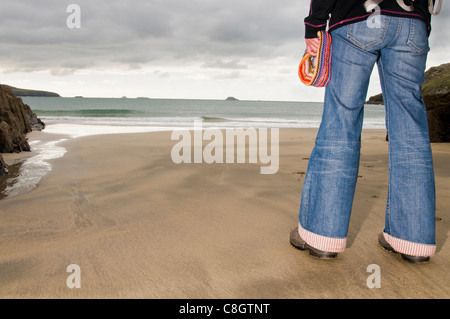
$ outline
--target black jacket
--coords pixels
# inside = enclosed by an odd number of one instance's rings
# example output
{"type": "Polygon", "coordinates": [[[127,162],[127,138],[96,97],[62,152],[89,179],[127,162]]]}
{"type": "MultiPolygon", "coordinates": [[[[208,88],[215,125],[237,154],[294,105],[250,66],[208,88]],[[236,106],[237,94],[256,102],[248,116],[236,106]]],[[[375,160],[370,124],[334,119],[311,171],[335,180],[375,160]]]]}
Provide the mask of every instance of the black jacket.
{"type": "MultiPolygon", "coordinates": [[[[364,6],[365,0],[311,0],[311,4],[309,16],[305,18],[305,38],[317,38],[317,31],[326,29],[328,23],[328,31],[329,31],[348,24],[365,20],[373,13],[367,12],[364,6]]],[[[428,35],[431,30],[431,15],[428,10],[428,0],[414,0],[414,11],[408,12],[401,8],[398,4],[396,0],[384,0],[379,6],[382,14],[391,16],[420,19],[426,23],[428,27],[428,35]]]]}

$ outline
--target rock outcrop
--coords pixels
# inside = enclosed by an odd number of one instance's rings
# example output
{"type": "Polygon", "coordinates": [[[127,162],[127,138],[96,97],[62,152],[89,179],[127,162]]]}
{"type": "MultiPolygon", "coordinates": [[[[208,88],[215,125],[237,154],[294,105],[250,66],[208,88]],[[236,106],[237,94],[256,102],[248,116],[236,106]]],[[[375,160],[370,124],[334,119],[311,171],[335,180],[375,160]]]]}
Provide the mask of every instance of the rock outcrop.
{"type": "MultiPolygon", "coordinates": [[[[439,66],[430,68],[425,74],[425,81],[422,87],[422,94],[427,110],[430,139],[432,143],[450,142],[450,62],[439,66]]],[[[382,93],[369,98],[366,104],[384,104],[382,93]]]]}
{"type": "Polygon", "coordinates": [[[426,105],[427,111],[429,128],[430,140],[432,142],[450,142],[450,90],[446,93],[438,94],[428,94],[423,96],[426,105]]]}
{"type": "MultiPolygon", "coordinates": [[[[0,153],[7,153],[27,151],[31,150],[25,135],[33,130],[41,130],[46,126],[35,114],[28,105],[24,104],[21,98],[17,98],[10,89],[0,84],[0,153]]],[[[7,174],[6,166],[0,154],[0,175],[7,174]]]]}
{"type": "Polygon", "coordinates": [[[0,177],[3,176],[7,175],[8,172],[6,163],[5,163],[1,154],[0,155],[0,177]]]}
{"type": "Polygon", "coordinates": [[[383,95],[382,94],[378,94],[374,96],[371,96],[366,103],[366,104],[377,105],[384,105],[383,95]]]}

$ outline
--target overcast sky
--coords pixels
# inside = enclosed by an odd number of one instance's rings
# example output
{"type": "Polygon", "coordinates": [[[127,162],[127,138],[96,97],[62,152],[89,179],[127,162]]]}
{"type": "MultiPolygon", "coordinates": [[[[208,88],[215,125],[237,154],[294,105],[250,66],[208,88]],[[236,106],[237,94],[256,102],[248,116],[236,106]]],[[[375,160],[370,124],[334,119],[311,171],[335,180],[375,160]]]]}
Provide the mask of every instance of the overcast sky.
{"type": "MultiPolygon", "coordinates": [[[[68,97],[80,95],[87,97],[133,97],[223,99],[230,96],[245,100],[321,101],[323,97],[323,89],[305,87],[297,77],[297,66],[305,49],[303,19],[308,14],[309,0],[131,0],[126,1],[112,0],[28,0],[3,0],[0,12],[0,82],[18,87],[52,91],[68,97]],[[68,28],[67,21],[73,12],[66,12],[69,4],[77,4],[81,10],[81,28],[68,28]]],[[[450,3],[444,2],[441,14],[433,19],[428,68],[450,62],[450,3]]],[[[378,77],[374,72],[368,95],[380,93],[378,77]]]]}

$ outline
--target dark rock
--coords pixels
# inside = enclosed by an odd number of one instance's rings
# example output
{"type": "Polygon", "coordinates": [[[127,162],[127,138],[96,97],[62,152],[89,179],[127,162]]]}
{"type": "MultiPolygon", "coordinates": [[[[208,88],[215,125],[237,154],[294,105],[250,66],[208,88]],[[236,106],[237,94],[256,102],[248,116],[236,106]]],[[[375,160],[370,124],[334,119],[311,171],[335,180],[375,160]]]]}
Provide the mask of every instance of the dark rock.
{"type": "Polygon", "coordinates": [[[25,135],[33,130],[41,130],[46,126],[32,111],[29,105],[24,104],[21,98],[17,98],[11,89],[0,84],[0,200],[3,196],[1,192],[5,182],[8,177],[8,169],[6,164],[2,157],[1,153],[8,153],[15,152],[30,151],[30,146],[25,135]]]}
{"type": "Polygon", "coordinates": [[[29,109],[26,114],[27,119],[31,126],[32,131],[40,131],[44,129],[45,127],[45,123],[41,121],[41,119],[37,117],[37,116],[31,109],[28,105],[24,104],[26,108],[27,107],[29,109]]]}
{"type": "Polygon", "coordinates": [[[366,103],[366,104],[379,105],[383,105],[384,103],[383,96],[382,94],[378,94],[378,95],[373,96],[369,98],[369,99],[366,103]]]}
{"type": "Polygon", "coordinates": [[[32,111],[28,105],[24,104],[21,98],[17,98],[10,89],[0,84],[0,153],[8,153],[15,152],[30,151],[30,147],[26,138],[26,134],[30,132],[34,129],[43,129],[45,125],[32,111]]]}
{"type": "Polygon", "coordinates": [[[3,159],[2,155],[0,153],[0,176],[6,176],[8,173],[7,166],[3,159]]]}
{"type": "Polygon", "coordinates": [[[429,126],[430,142],[437,143],[450,142],[450,91],[443,94],[431,94],[423,96],[427,109],[428,122],[429,126]]]}

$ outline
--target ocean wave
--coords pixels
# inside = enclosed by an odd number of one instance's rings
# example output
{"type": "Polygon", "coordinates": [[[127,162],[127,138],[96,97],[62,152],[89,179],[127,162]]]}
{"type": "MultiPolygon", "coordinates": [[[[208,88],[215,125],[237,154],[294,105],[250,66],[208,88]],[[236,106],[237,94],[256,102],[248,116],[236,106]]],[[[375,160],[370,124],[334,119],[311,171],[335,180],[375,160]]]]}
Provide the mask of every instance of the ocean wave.
{"type": "Polygon", "coordinates": [[[64,110],[60,109],[54,110],[47,110],[37,109],[33,111],[39,116],[56,116],[79,117],[125,117],[134,116],[141,113],[141,112],[135,110],[127,109],[91,109],[69,110],[64,110]]]}
{"type": "Polygon", "coordinates": [[[62,157],[66,153],[66,149],[58,144],[66,140],[64,139],[45,142],[38,140],[32,141],[33,151],[38,154],[24,159],[14,164],[19,166],[19,169],[16,175],[10,178],[6,182],[6,188],[2,191],[3,196],[10,197],[28,192],[36,188],[39,182],[52,168],[50,161],[51,160],[62,157]]]}
{"type": "Polygon", "coordinates": [[[205,127],[212,126],[235,127],[243,126],[244,127],[278,127],[282,128],[287,127],[297,128],[302,127],[306,128],[317,127],[320,123],[320,119],[313,119],[293,120],[278,118],[228,118],[204,116],[198,117],[86,117],[64,116],[44,116],[40,119],[48,125],[56,124],[67,125],[73,124],[76,125],[85,125],[122,126],[126,127],[131,126],[154,127],[171,127],[175,128],[184,127],[188,128],[193,126],[195,122],[202,122],[205,127]]]}
{"type": "Polygon", "coordinates": [[[176,125],[190,123],[201,120],[201,117],[90,117],[68,116],[40,116],[41,120],[48,124],[74,124],[97,125],[127,126],[143,126],[176,125]]]}
{"type": "MultiPolygon", "coordinates": [[[[48,125],[58,124],[59,125],[72,125],[116,127],[126,127],[125,131],[133,131],[131,127],[135,127],[141,131],[147,129],[151,131],[155,128],[184,128],[188,129],[193,127],[195,122],[202,122],[203,127],[216,127],[225,128],[230,127],[234,128],[238,127],[297,128],[319,128],[321,120],[321,117],[291,118],[267,117],[226,117],[203,115],[205,116],[192,116],[188,117],[178,116],[169,117],[165,116],[161,117],[135,116],[126,117],[120,116],[115,117],[105,116],[102,117],[98,116],[93,117],[83,116],[72,116],[62,115],[56,116],[52,115],[50,116],[41,116],[40,119],[48,125]]],[[[375,118],[367,117],[364,123],[364,128],[383,128],[385,124],[384,118],[375,118]]],[[[89,129],[99,130],[98,127],[89,129]]]]}
{"type": "Polygon", "coordinates": [[[226,118],[216,117],[202,116],[201,118],[203,122],[225,122],[230,121],[230,120],[226,118]]]}

